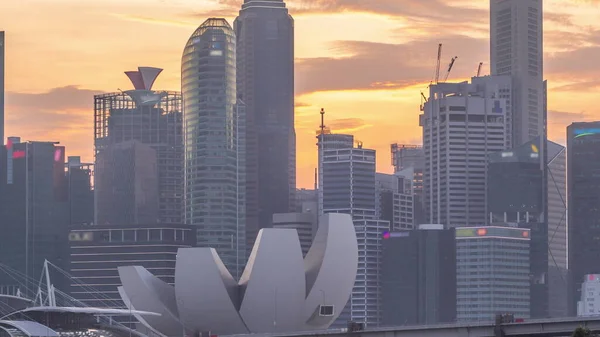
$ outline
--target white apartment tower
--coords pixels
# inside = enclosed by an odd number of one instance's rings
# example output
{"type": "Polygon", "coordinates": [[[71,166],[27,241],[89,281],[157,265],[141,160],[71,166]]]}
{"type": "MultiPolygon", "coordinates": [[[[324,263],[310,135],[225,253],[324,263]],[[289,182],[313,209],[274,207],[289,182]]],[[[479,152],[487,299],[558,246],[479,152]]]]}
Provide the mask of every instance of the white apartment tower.
{"type": "Polygon", "coordinates": [[[424,184],[425,206],[425,215],[427,223],[445,224],[451,227],[478,226],[486,223],[486,161],[490,153],[505,149],[507,141],[506,125],[507,109],[510,105],[511,78],[507,76],[490,76],[474,79],[472,84],[467,82],[457,83],[442,83],[430,86],[430,94],[419,121],[423,129],[423,144],[425,156],[424,184]]]}
{"type": "Polygon", "coordinates": [[[490,39],[491,75],[512,75],[513,97],[513,116],[507,116],[512,122],[511,128],[506,132],[511,135],[512,143],[508,148],[518,146],[544,133],[546,122],[546,118],[544,110],[545,90],[543,76],[543,7],[542,0],[490,0],[490,12],[491,34],[490,39]]]}

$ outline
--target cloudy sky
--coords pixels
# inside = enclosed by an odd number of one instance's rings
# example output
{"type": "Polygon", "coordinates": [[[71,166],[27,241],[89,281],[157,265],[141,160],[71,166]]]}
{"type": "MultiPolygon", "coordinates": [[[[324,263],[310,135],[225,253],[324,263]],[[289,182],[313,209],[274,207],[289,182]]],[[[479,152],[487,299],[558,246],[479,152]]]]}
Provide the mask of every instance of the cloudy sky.
{"type": "MultiPolygon", "coordinates": [[[[326,124],[338,132],[352,132],[366,147],[378,149],[378,170],[390,172],[389,144],[394,142],[419,144],[421,131],[418,125],[420,91],[425,90],[433,75],[438,42],[444,44],[442,68],[455,56],[459,56],[449,80],[463,80],[475,75],[479,62],[484,62],[483,74],[488,74],[489,55],[488,0],[288,0],[288,6],[295,19],[296,51],[296,126],[298,150],[298,187],[311,187],[316,159],[315,132],[319,124],[319,109],[326,108],[326,124]]],[[[6,110],[7,135],[17,135],[27,140],[55,140],[65,144],[69,155],[80,155],[88,160],[92,160],[93,128],[93,94],[130,88],[130,83],[122,71],[135,69],[139,65],[165,68],[155,85],[155,89],[179,90],[181,52],[188,37],[206,17],[221,16],[233,21],[242,0],[0,0],[0,29],[7,33],[6,110]]],[[[550,138],[564,144],[566,126],[573,121],[600,119],[599,94],[600,82],[600,0],[545,0],[545,75],[549,82],[550,138]]]]}

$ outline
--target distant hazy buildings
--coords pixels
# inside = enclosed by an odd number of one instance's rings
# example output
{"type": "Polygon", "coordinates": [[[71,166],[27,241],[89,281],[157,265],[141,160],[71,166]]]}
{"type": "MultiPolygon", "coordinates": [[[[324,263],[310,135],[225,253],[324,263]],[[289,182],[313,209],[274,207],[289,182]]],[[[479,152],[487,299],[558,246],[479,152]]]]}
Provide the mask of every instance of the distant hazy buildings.
{"type": "Polygon", "coordinates": [[[269,227],[273,213],[285,213],[294,211],[296,184],[296,138],[294,124],[294,22],[287,9],[283,0],[245,0],[234,24],[237,41],[237,77],[238,97],[247,104],[247,194],[247,226],[249,247],[251,247],[260,228],[269,227]]]}
{"type": "Polygon", "coordinates": [[[414,168],[408,168],[393,174],[387,174],[377,173],[376,178],[376,210],[378,219],[388,221],[392,231],[399,230],[407,230],[414,229],[416,225],[415,208],[420,207],[415,203],[416,194],[414,191],[414,168]]]}
{"type": "Polygon", "coordinates": [[[455,322],[456,316],[456,241],[453,229],[444,229],[442,225],[423,225],[418,230],[393,232],[383,235],[383,257],[381,286],[382,300],[382,325],[387,326],[414,325],[426,325],[455,322]]]}
{"type": "Polygon", "coordinates": [[[584,276],[585,277],[581,286],[581,295],[580,299],[577,304],[577,316],[600,316],[600,274],[589,274],[584,276]]]}
{"type": "Polygon", "coordinates": [[[134,225],[75,226],[69,232],[70,268],[72,277],[71,294],[75,299],[79,300],[92,307],[124,307],[117,289],[121,285],[117,267],[134,265],[144,267],[166,283],[174,284],[176,255],[179,248],[194,247],[196,239],[195,227],[178,224],[140,224],[134,225]]]}
{"type": "MultiPolygon", "coordinates": [[[[0,226],[2,233],[0,240],[0,262],[9,267],[27,276],[29,280],[39,280],[45,259],[65,270],[68,270],[68,228],[69,222],[67,200],[67,182],[65,174],[65,147],[53,142],[21,142],[19,137],[10,137],[7,142],[7,187],[1,205],[4,214],[0,226]]],[[[4,272],[0,277],[0,283],[3,287],[14,285],[15,280],[4,272]]],[[[54,285],[60,290],[65,291],[65,285],[57,278],[54,285]]],[[[36,294],[28,293],[26,289],[21,289],[24,295],[33,298],[36,294]]],[[[25,285],[29,290],[37,288],[33,283],[25,285]]]]}
{"type": "Polygon", "coordinates": [[[600,189],[600,122],[582,122],[571,124],[567,129],[567,150],[568,156],[567,161],[568,203],[569,207],[568,214],[568,262],[571,284],[570,288],[569,311],[571,315],[575,315],[576,303],[584,294],[580,293],[581,284],[586,274],[595,274],[600,272],[600,251],[598,247],[600,240],[600,189]]]}
{"type": "MultiPolygon", "coordinates": [[[[236,81],[236,38],[232,29],[225,19],[212,18],[205,21],[190,37],[183,52],[182,63],[182,93],[184,102],[185,180],[185,219],[186,223],[197,227],[198,245],[202,247],[211,247],[216,249],[219,255],[234,277],[238,279],[245,265],[246,251],[246,206],[245,202],[246,190],[246,157],[245,108],[242,102],[237,100],[236,81]]],[[[255,155],[248,154],[248,158],[255,155]]]]}
{"type": "Polygon", "coordinates": [[[491,28],[490,43],[491,71],[492,75],[512,75],[512,114],[507,114],[507,120],[511,126],[507,129],[507,134],[511,136],[511,142],[507,148],[520,145],[538,136],[543,136],[546,124],[545,107],[545,87],[543,81],[543,0],[490,0],[490,18],[491,28]]]}
{"type": "Polygon", "coordinates": [[[530,231],[526,229],[503,227],[469,227],[456,229],[456,256],[457,270],[456,274],[457,290],[457,321],[493,321],[496,314],[501,313],[511,313],[517,318],[530,318],[530,266],[529,262],[530,238],[530,231]]]}
{"type": "Polygon", "coordinates": [[[485,207],[486,187],[486,161],[489,153],[503,150],[507,142],[505,127],[506,110],[507,104],[504,96],[510,93],[510,78],[505,76],[492,76],[488,77],[473,79],[474,83],[443,83],[430,86],[429,100],[425,103],[424,112],[420,117],[420,124],[423,129],[423,138],[425,157],[424,188],[427,222],[443,224],[453,227],[483,225],[486,221],[485,207]]]}
{"type": "MultiPolygon", "coordinates": [[[[94,97],[95,129],[94,138],[96,161],[103,150],[114,145],[130,141],[137,141],[150,147],[156,152],[157,172],[157,185],[159,201],[157,209],[157,217],[148,223],[183,223],[183,148],[182,125],[182,100],[180,92],[153,91],[152,87],[157,76],[161,73],[162,69],[149,67],[139,67],[137,71],[131,71],[125,72],[135,89],[126,91],[99,95],[94,97]]],[[[120,187],[111,185],[103,185],[97,181],[96,186],[96,192],[120,187]]],[[[106,167],[96,167],[96,176],[104,176],[103,170],[112,168],[106,167]]],[[[106,202],[97,194],[96,199],[100,204],[106,202]]],[[[96,223],[104,224],[97,219],[96,223]]],[[[129,220],[122,223],[131,223],[129,220]]]]}
{"type": "Polygon", "coordinates": [[[93,164],[87,163],[82,163],[80,156],[69,156],[66,165],[66,174],[69,203],[69,225],[93,224],[94,220],[94,193],[92,186],[93,164]]]}
{"type": "Polygon", "coordinates": [[[413,183],[412,185],[414,198],[414,224],[421,224],[425,223],[425,205],[423,185],[423,178],[425,166],[425,158],[424,151],[422,146],[398,144],[392,144],[391,147],[392,163],[395,173],[404,172],[408,172],[407,170],[411,169],[413,173],[413,183]]]}
{"type": "Polygon", "coordinates": [[[95,190],[96,200],[95,206],[96,212],[95,223],[102,225],[150,224],[158,223],[159,191],[158,175],[157,168],[158,164],[156,151],[151,147],[136,140],[132,140],[106,146],[96,155],[96,186],[95,190]]]}

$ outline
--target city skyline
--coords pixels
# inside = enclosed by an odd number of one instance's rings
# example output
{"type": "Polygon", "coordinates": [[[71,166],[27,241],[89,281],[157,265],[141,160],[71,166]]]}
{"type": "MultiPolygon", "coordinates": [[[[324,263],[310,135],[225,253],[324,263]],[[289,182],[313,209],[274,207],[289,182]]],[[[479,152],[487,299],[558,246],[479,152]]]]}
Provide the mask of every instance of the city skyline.
{"type": "MultiPolygon", "coordinates": [[[[317,158],[314,135],[319,123],[319,111],[322,106],[327,112],[326,124],[336,132],[351,132],[369,148],[378,149],[378,171],[390,172],[389,143],[420,143],[421,130],[418,126],[419,91],[425,91],[434,69],[437,43],[443,43],[442,72],[452,56],[460,56],[448,81],[465,80],[476,73],[478,62],[484,62],[483,74],[489,73],[489,2],[452,1],[449,6],[433,6],[424,1],[408,1],[402,5],[382,0],[378,8],[344,6],[334,1],[289,3],[290,12],[295,18],[296,40],[296,111],[298,187],[312,187],[317,158]],[[364,23],[360,32],[352,32],[349,28],[359,22],[364,23]],[[436,32],[445,28],[453,27],[451,35],[436,32]],[[460,22],[455,13],[461,13],[460,22]]],[[[166,69],[156,85],[169,90],[179,90],[181,46],[197,26],[207,17],[224,15],[231,24],[243,0],[223,1],[221,6],[212,1],[181,0],[168,4],[158,0],[146,2],[142,9],[139,0],[117,1],[91,1],[83,4],[70,0],[61,0],[48,7],[39,0],[32,0],[18,7],[7,4],[0,5],[0,30],[6,30],[6,136],[19,134],[25,139],[37,140],[52,139],[66,145],[70,155],[81,155],[85,162],[92,158],[93,94],[131,88],[122,72],[142,64],[166,69]],[[82,38],[81,31],[73,26],[86,26],[86,39],[82,38]],[[111,39],[98,39],[111,33],[111,39]],[[50,32],[40,40],[41,32],[50,32]]],[[[565,144],[565,126],[576,120],[589,120],[600,116],[594,109],[593,89],[600,84],[595,80],[594,61],[600,53],[600,42],[594,35],[600,25],[594,22],[594,12],[600,7],[592,2],[545,0],[545,76],[549,81],[549,119],[550,139],[565,144]]]]}

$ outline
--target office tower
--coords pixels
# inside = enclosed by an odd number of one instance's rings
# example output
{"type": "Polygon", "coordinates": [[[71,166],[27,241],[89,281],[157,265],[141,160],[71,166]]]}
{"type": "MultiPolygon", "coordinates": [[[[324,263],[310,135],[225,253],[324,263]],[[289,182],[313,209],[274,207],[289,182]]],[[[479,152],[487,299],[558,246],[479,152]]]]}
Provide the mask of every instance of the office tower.
{"type": "Polygon", "coordinates": [[[238,97],[246,103],[247,123],[247,187],[247,217],[248,247],[252,247],[259,229],[269,227],[274,213],[294,212],[296,184],[296,138],[294,124],[294,23],[283,0],[245,0],[234,23],[237,40],[237,77],[238,97]]]}
{"type": "MultiPolygon", "coordinates": [[[[64,168],[65,162],[65,148],[54,142],[21,142],[19,137],[9,137],[7,144],[7,190],[3,197],[2,204],[4,215],[0,225],[2,236],[0,240],[0,262],[5,265],[27,276],[26,289],[20,288],[22,294],[30,298],[34,298],[37,283],[31,280],[39,280],[45,259],[64,270],[68,270],[68,219],[67,188],[64,168]]],[[[0,284],[4,287],[15,285],[15,281],[4,272],[0,277],[0,284]]],[[[53,283],[58,290],[66,291],[65,285],[58,279],[53,283]]]]}
{"type": "Polygon", "coordinates": [[[442,225],[421,225],[418,229],[411,231],[403,231],[386,233],[383,237],[382,292],[382,325],[387,326],[439,324],[455,322],[456,316],[456,243],[454,229],[444,229],[442,225]]]}
{"type": "Polygon", "coordinates": [[[489,158],[487,177],[487,198],[488,224],[494,226],[510,226],[529,229],[531,233],[530,250],[530,317],[539,318],[547,317],[548,307],[549,285],[548,278],[549,267],[555,263],[549,256],[548,243],[550,236],[548,232],[544,190],[544,173],[545,167],[542,163],[543,157],[540,151],[540,137],[512,149],[491,154],[489,158]]]}
{"type": "Polygon", "coordinates": [[[101,225],[151,224],[158,222],[159,193],[158,188],[157,155],[155,150],[151,147],[138,141],[133,140],[115,144],[105,147],[96,157],[95,193],[96,197],[96,210],[95,223],[101,225]]]}
{"type": "MultiPolygon", "coordinates": [[[[162,70],[158,68],[144,67],[139,67],[137,71],[124,72],[131,80],[134,90],[98,95],[94,97],[94,121],[95,128],[94,141],[96,157],[106,148],[112,145],[134,140],[152,147],[156,152],[159,197],[158,218],[159,223],[183,223],[183,147],[182,124],[182,100],[180,92],[160,91],[153,91],[152,87],[155,80],[162,70]]],[[[96,175],[103,175],[102,168],[96,167],[96,175]]],[[[116,186],[104,186],[110,189],[116,186]]],[[[99,188],[103,187],[96,183],[99,188]]]]}
{"type": "Polygon", "coordinates": [[[497,313],[511,313],[515,318],[530,318],[530,231],[526,229],[488,226],[489,227],[468,227],[456,229],[456,264],[457,300],[456,305],[457,321],[493,321],[497,313]]]}
{"type": "Polygon", "coordinates": [[[163,281],[174,285],[176,256],[179,248],[193,247],[196,241],[195,228],[191,226],[176,224],[140,224],[138,225],[111,225],[99,226],[79,225],[72,228],[68,236],[71,262],[71,295],[91,307],[107,307],[116,308],[124,306],[117,288],[121,283],[118,272],[118,266],[130,266],[134,260],[136,265],[144,267],[163,281]]]}
{"type": "Polygon", "coordinates": [[[202,247],[211,247],[216,249],[224,263],[235,278],[239,278],[245,265],[246,251],[246,239],[245,232],[246,220],[245,211],[246,161],[245,107],[242,101],[236,100],[236,40],[234,32],[225,19],[213,18],[207,20],[192,34],[185,47],[182,60],[182,92],[184,100],[185,148],[185,218],[187,224],[197,226],[197,244],[202,247]]]}
{"type": "MultiPolygon", "coordinates": [[[[298,189],[296,192],[296,213],[308,213],[313,214],[315,224],[318,223],[319,212],[318,203],[319,195],[317,185],[315,182],[315,189],[298,189]]],[[[319,180],[316,176],[314,180],[319,180]]]]}
{"type": "Polygon", "coordinates": [[[376,178],[376,196],[377,200],[376,209],[378,219],[388,221],[392,231],[414,229],[416,224],[415,217],[415,207],[414,178],[414,168],[408,168],[392,174],[385,174],[377,173],[376,178]]]}
{"type": "Polygon", "coordinates": [[[486,192],[486,163],[488,154],[505,149],[506,139],[505,123],[506,113],[506,99],[503,94],[510,91],[510,78],[506,76],[490,76],[471,84],[467,82],[457,83],[442,83],[430,86],[429,100],[425,103],[424,112],[420,117],[420,124],[423,128],[423,137],[425,157],[424,188],[427,222],[446,225],[452,227],[485,225],[486,220],[485,202],[486,192]]]}
{"type": "Polygon", "coordinates": [[[600,202],[600,149],[598,145],[600,141],[600,122],[576,122],[567,127],[567,192],[569,209],[568,210],[568,267],[571,281],[569,299],[569,316],[574,316],[576,312],[576,301],[583,296],[580,292],[581,284],[586,274],[593,274],[600,273],[600,267],[597,263],[600,259],[600,251],[597,246],[600,239],[600,215],[598,209],[600,202]]]}
{"type": "Polygon", "coordinates": [[[336,322],[336,325],[346,324],[349,320],[355,322],[364,323],[367,327],[372,328],[380,326],[381,322],[381,302],[384,295],[381,290],[381,276],[383,257],[382,249],[383,241],[383,233],[389,231],[390,225],[389,221],[366,219],[354,220],[357,239],[359,256],[358,270],[355,283],[350,300],[348,304],[336,322]]]}
{"type": "Polygon", "coordinates": [[[404,171],[408,169],[412,169],[414,174],[413,182],[414,196],[414,224],[420,224],[425,223],[425,206],[423,184],[423,177],[425,165],[425,157],[423,147],[415,145],[391,144],[392,164],[394,167],[394,172],[404,171]]]}
{"type": "Polygon", "coordinates": [[[282,213],[273,215],[273,228],[290,229],[295,229],[298,234],[303,255],[305,257],[311,246],[319,224],[313,220],[315,220],[314,213],[282,213]]]}
{"type": "Polygon", "coordinates": [[[548,264],[548,283],[549,293],[548,304],[550,317],[568,317],[568,281],[567,258],[567,213],[566,150],[564,146],[555,143],[547,140],[547,192],[548,248],[549,255],[548,264]]]}
{"type": "Polygon", "coordinates": [[[577,304],[577,317],[588,316],[600,316],[600,274],[589,274],[584,276],[585,277],[581,286],[581,295],[580,300],[577,304]]]}
{"type": "Polygon", "coordinates": [[[87,163],[82,163],[79,156],[69,156],[66,165],[66,176],[68,192],[69,208],[69,225],[93,224],[94,220],[94,193],[92,186],[93,164],[87,163]]]}
{"type": "Polygon", "coordinates": [[[543,0],[490,0],[490,41],[491,71],[492,75],[510,75],[512,79],[512,114],[506,117],[511,125],[507,130],[507,134],[511,135],[511,142],[507,148],[520,145],[536,137],[544,135],[546,126],[544,105],[545,87],[543,83],[543,0]]]}
{"type": "Polygon", "coordinates": [[[368,326],[377,327],[380,322],[380,293],[379,274],[381,262],[381,240],[374,238],[381,238],[382,231],[389,231],[390,225],[389,221],[378,220],[376,209],[376,171],[375,164],[376,154],[375,150],[365,149],[359,141],[355,147],[353,136],[327,133],[322,132],[318,135],[319,161],[319,194],[320,212],[325,213],[344,213],[352,215],[357,236],[359,251],[359,256],[369,256],[368,261],[360,258],[355,286],[350,300],[335,323],[333,327],[345,327],[348,321],[362,322],[368,326]]]}
{"type": "Polygon", "coordinates": [[[354,220],[363,219],[376,219],[376,201],[375,164],[376,154],[375,150],[362,148],[362,143],[355,147],[324,149],[322,155],[322,170],[320,179],[322,183],[319,187],[320,193],[322,190],[322,213],[342,213],[351,214],[354,220]]]}

